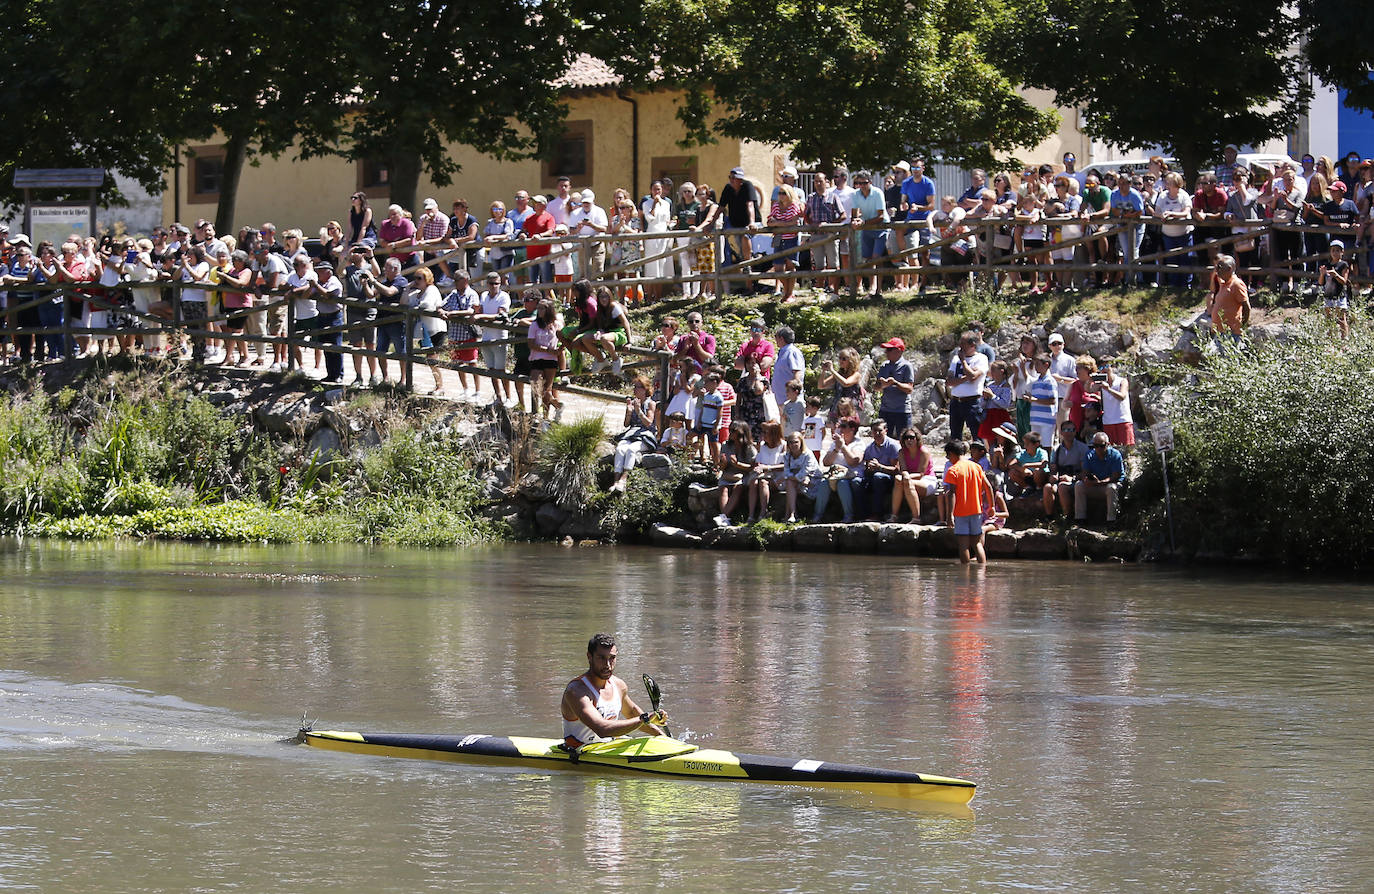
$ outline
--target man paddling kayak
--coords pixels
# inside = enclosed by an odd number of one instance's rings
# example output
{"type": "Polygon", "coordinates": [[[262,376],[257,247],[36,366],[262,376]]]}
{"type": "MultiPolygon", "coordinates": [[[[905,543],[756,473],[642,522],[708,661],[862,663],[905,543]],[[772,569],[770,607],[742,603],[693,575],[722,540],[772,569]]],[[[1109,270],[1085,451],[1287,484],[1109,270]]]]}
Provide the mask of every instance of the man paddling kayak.
{"type": "Polygon", "coordinates": [[[586,744],[626,735],[640,729],[655,735],[665,735],[659,725],[667,722],[666,714],[661,711],[643,713],[629,695],[627,684],[613,673],[617,656],[616,641],[610,634],[597,633],[589,640],[587,650],[588,668],[585,673],[569,682],[561,698],[561,714],[563,721],[564,743],[569,749],[576,749],[586,744]]]}

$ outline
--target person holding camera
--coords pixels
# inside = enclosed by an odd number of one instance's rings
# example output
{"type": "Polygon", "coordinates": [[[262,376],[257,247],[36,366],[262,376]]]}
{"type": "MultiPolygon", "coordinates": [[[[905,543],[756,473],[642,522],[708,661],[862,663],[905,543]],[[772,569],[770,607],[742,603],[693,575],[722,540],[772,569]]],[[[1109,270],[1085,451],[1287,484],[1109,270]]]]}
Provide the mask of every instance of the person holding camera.
{"type": "Polygon", "coordinates": [[[960,338],[960,345],[952,359],[946,377],[949,395],[951,441],[961,439],[963,430],[967,425],[970,440],[977,437],[983,414],[981,400],[984,382],[989,366],[987,359],[977,350],[978,338],[973,331],[965,331],[960,338]]]}

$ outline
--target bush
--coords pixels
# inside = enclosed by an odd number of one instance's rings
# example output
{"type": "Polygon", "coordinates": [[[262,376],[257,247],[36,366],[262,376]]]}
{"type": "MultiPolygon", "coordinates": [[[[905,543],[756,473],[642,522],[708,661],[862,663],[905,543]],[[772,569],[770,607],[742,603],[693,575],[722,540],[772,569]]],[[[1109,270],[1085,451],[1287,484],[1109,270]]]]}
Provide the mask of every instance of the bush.
{"type": "MultiPolygon", "coordinates": [[[[1350,340],[1342,345],[1336,331],[1320,320],[1308,320],[1289,344],[1272,343],[1207,358],[1194,386],[1179,386],[1173,423],[1176,450],[1168,456],[1175,526],[1179,544],[1200,550],[1249,555],[1283,563],[1305,565],[1334,564],[1347,569],[1366,565],[1374,555],[1374,514],[1369,513],[1369,495],[1374,492],[1374,453],[1367,422],[1374,417],[1374,391],[1368,387],[1374,362],[1374,328],[1364,319],[1354,323],[1350,340]]],[[[1132,487],[1131,502],[1142,509],[1145,528],[1162,537],[1165,523],[1160,462],[1155,451],[1146,452],[1144,473],[1132,487]]]]}
{"type": "Polygon", "coordinates": [[[594,416],[567,423],[552,425],[543,435],[540,442],[537,469],[550,495],[558,505],[566,509],[574,509],[582,506],[595,486],[597,449],[606,437],[602,417],[594,416]]]}

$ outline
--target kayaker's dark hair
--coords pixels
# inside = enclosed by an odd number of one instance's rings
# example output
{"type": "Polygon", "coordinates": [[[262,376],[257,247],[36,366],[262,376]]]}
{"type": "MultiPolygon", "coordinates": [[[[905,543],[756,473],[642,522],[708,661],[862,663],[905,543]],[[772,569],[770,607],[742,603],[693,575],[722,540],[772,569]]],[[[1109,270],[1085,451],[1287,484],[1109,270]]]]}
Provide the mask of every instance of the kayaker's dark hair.
{"type": "Polygon", "coordinates": [[[604,632],[600,632],[593,635],[588,643],[587,652],[590,655],[600,648],[610,648],[616,646],[616,641],[613,635],[604,632]]]}

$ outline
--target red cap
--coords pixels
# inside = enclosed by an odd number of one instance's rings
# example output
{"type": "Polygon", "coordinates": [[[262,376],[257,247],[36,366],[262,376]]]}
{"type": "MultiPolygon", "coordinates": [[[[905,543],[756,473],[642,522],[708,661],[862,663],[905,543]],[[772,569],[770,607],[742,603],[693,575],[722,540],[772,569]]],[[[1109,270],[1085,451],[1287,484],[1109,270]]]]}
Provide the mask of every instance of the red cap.
{"type": "Polygon", "coordinates": [[[881,345],[884,349],[896,349],[905,350],[906,346],[904,340],[898,337],[893,337],[881,345]]]}

